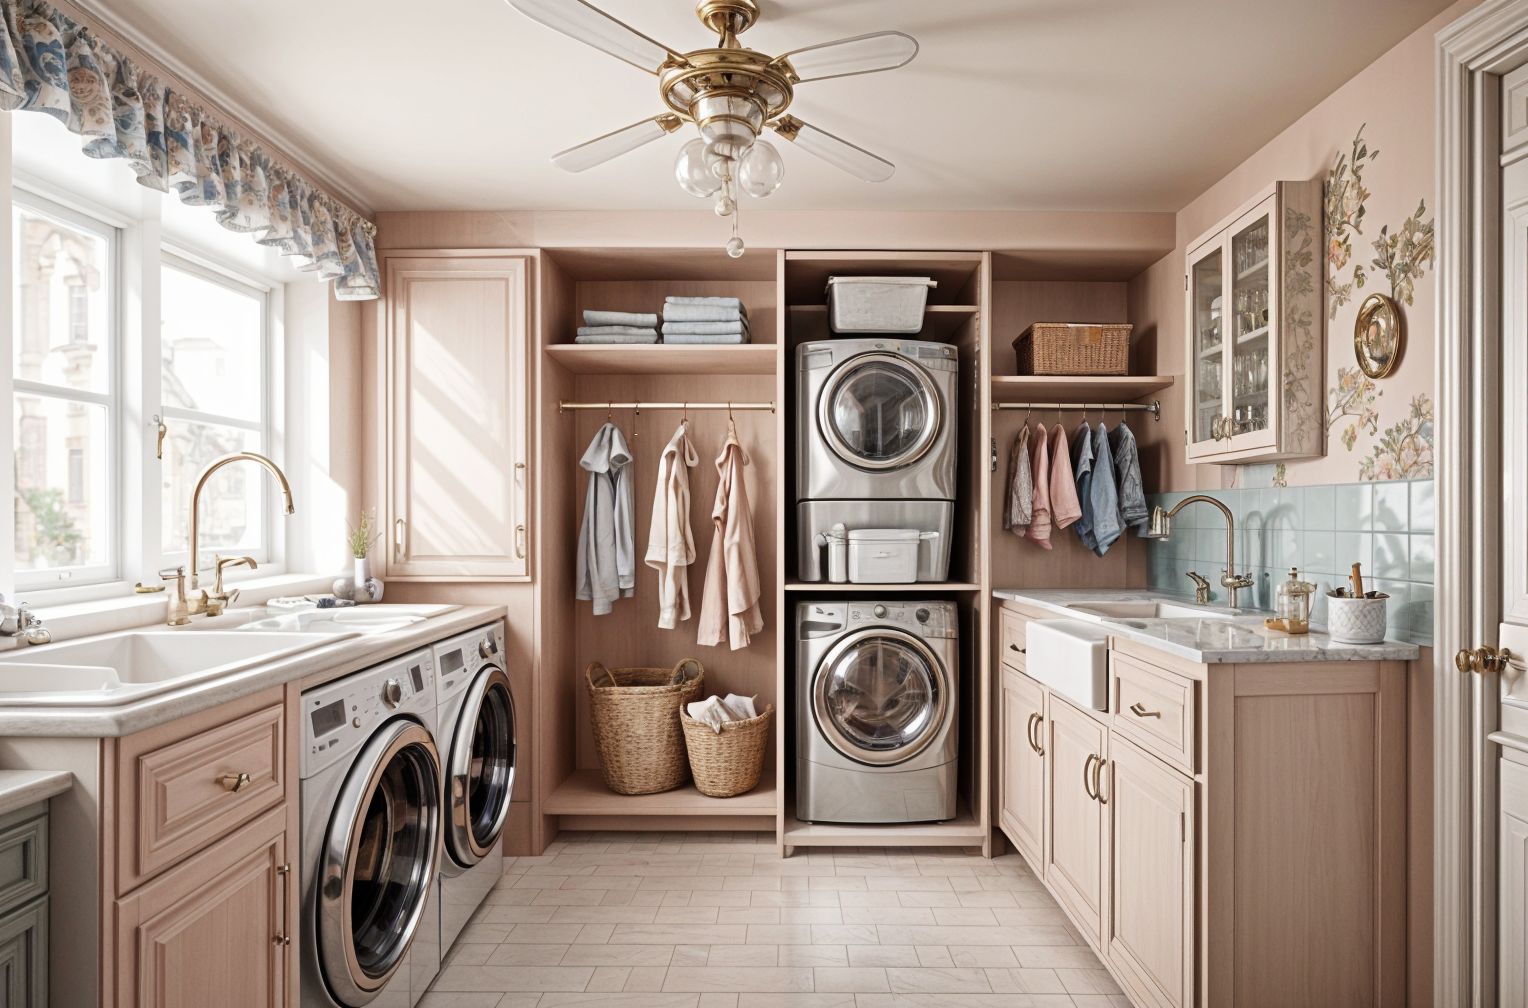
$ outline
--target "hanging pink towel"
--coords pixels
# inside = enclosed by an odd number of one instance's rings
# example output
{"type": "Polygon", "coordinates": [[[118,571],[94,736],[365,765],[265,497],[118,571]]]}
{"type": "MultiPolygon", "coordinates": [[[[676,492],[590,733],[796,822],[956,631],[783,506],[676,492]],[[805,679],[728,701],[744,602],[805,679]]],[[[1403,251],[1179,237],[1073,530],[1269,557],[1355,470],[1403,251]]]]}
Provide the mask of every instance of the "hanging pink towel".
{"type": "Polygon", "coordinates": [[[737,438],[735,427],[729,425],[727,440],[715,463],[720,477],[713,509],[714,532],[707,568],[697,639],[700,645],[718,645],[727,641],[733,651],[747,647],[752,635],[763,630],[763,620],[759,606],[760,592],[755,543],[744,475],[747,457],[737,438]]]}

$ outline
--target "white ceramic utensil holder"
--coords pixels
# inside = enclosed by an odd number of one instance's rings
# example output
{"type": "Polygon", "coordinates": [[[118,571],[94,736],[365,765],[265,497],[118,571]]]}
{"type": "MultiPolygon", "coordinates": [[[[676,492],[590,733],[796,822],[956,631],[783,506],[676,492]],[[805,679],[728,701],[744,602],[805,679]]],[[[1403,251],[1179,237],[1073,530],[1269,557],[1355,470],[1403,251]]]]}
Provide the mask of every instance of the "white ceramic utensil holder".
{"type": "Polygon", "coordinates": [[[1388,597],[1372,598],[1355,598],[1329,597],[1327,601],[1328,607],[1328,633],[1334,642],[1349,644],[1377,644],[1385,639],[1388,597]]]}

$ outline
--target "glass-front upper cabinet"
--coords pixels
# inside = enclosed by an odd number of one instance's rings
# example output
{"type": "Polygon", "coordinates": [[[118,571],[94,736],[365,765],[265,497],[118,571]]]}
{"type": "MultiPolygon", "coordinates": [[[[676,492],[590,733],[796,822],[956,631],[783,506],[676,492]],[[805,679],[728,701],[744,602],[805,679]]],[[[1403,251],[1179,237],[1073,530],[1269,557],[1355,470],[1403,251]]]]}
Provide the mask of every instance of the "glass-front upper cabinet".
{"type": "Polygon", "coordinates": [[[1188,457],[1190,462],[1238,463],[1317,456],[1324,453],[1320,413],[1324,354],[1321,251],[1321,183],[1278,183],[1270,186],[1247,207],[1189,246],[1185,279],[1189,392],[1187,405],[1188,457]]]}

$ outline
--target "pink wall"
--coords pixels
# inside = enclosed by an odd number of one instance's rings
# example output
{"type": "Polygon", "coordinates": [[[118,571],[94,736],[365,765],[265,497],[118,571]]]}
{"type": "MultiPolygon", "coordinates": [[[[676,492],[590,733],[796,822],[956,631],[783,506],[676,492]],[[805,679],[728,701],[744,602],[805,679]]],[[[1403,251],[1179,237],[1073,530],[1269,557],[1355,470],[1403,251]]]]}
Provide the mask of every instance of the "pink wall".
{"type": "MultiPolygon", "coordinates": [[[[1132,322],[1165,334],[1157,340],[1159,373],[1182,374],[1183,281],[1186,246],[1226,218],[1262,187],[1275,180],[1325,179],[1337,156],[1348,153],[1360,128],[1371,152],[1362,182],[1371,192],[1360,234],[1352,236],[1352,259],[1336,274],[1340,283],[1352,282],[1354,264],[1362,264],[1368,276],[1365,286],[1327,322],[1325,401],[1334,397],[1341,369],[1354,368],[1352,333],[1360,301],[1371,292],[1391,293],[1385,274],[1370,265],[1375,256],[1372,244],[1384,224],[1394,233],[1425,197],[1427,222],[1435,212],[1434,77],[1434,36],[1438,30],[1476,5],[1477,0],[1460,0],[1379,58],[1178,213],[1175,251],[1137,277],[1130,285],[1132,322]]],[[[1331,426],[1325,458],[1288,463],[1284,472],[1259,474],[1261,478],[1287,479],[1289,486],[1359,481],[1364,461],[1378,461],[1376,478],[1424,478],[1432,473],[1429,464],[1387,474],[1388,453],[1380,446],[1387,428],[1410,421],[1413,398],[1424,397],[1429,410],[1433,402],[1434,264],[1415,284],[1413,304],[1401,306],[1409,330],[1406,352],[1394,372],[1374,386],[1375,424],[1361,424],[1350,448],[1341,435],[1356,420],[1344,417],[1331,426]]],[[[1241,466],[1188,466],[1184,461],[1184,388],[1164,396],[1164,443],[1157,457],[1156,485],[1165,490],[1213,489],[1241,485],[1248,475],[1241,466]]]]}

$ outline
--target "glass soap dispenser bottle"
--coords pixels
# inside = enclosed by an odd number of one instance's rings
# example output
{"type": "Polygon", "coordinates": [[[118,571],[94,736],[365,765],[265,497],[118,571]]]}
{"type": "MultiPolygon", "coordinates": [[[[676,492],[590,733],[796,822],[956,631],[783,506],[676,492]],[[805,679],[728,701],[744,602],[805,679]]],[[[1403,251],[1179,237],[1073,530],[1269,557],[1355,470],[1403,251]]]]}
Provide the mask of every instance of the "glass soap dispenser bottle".
{"type": "Polygon", "coordinates": [[[1275,596],[1275,616],[1265,621],[1267,628],[1295,635],[1309,634],[1311,606],[1316,587],[1312,582],[1300,580],[1298,568],[1291,567],[1288,578],[1277,586],[1275,596]]]}

